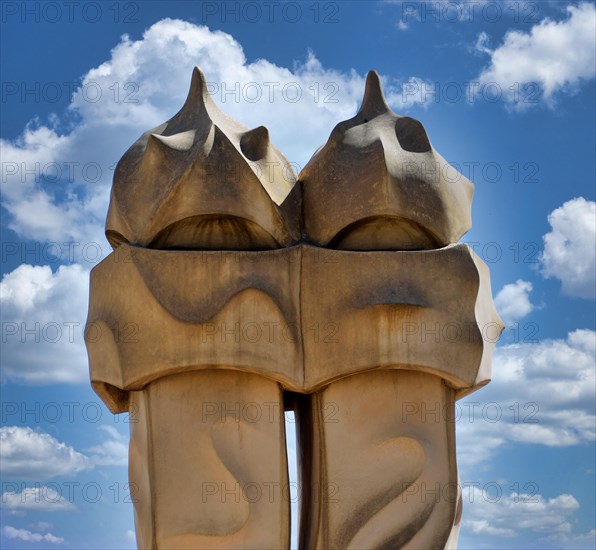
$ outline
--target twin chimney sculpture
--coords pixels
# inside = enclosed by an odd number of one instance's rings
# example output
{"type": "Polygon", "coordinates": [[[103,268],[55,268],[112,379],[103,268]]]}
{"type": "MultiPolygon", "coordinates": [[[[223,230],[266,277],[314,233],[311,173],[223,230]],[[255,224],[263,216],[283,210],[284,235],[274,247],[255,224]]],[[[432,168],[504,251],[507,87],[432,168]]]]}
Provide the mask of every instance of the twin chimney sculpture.
{"type": "Polygon", "coordinates": [[[204,75],[195,67],[188,99],[172,119],[142,135],[123,156],[116,167],[105,233],[114,251],[92,270],[86,339],[92,386],[113,413],[130,412],[131,429],[129,471],[138,547],[151,549],[290,548],[290,499],[300,496],[299,547],[305,549],[455,548],[461,512],[455,449],[454,401],[490,381],[492,348],[503,327],[492,302],[488,269],[466,244],[455,244],[470,227],[473,186],[434,150],[420,121],[392,113],[384,99],[377,73],[369,72],[361,108],[353,118],[339,124],[297,177],[286,158],[271,143],[265,126],[250,130],[222,113],[209,95],[204,75]],[[295,410],[299,487],[289,487],[284,411],[295,410]]]}

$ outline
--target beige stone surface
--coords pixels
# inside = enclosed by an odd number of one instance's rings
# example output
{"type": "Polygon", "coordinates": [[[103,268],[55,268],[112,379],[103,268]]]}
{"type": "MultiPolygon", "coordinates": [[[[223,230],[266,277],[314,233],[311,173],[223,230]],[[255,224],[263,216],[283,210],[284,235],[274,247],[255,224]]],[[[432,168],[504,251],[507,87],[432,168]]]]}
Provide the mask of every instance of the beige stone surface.
{"type": "Polygon", "coordinates": [[[318,251],[309,247],[304,255],[301,297],[302,336],[304,341],[304,390],[309,391],[320,388],[334,379],[372,369],[384,368],[413,370],[432,373],[442,378],[462,395],[487,383],[491,377],[490,359],[502,325],[492,302],[488,269],[467,245],[459,244],[436,250],[416,252],[401,251],[389,252],[318,251]]]}
{"type": "Polygon", "coordinates": [[[106,226],[106,236],[114,248],[123,242],[151,248],[168,249],[267,249],[290,245],[300,238],[299,202],[296,192],[292,193],[296,175],[285,157],[271,144],[267,128],[261,126],[251,130],[222,113],[209,94],[203,72],[197,67],[193,72],[189,94],[183,108],[167,122],[143,134],[124,155],[116,167],[106,226]]]}
{"type": "Polygon", "coordinates": [[[289,548],[290,525],[288,476],[283,409],[294,409],[297,419],[301,507],[299,548],[306,550],[388,548],[455,548],[462,511],[455,456],[454,402],[490,381],[492,350],[503,327],[493,305],[488,268],[466,245],[454,244],[469,228],[473,186],[434,150],[420,121],[392,113],[384,99],[377,73],[369,73],[362,106],[354,118],[339,124],[297,178],[287,160],[270,142],[267,128],[248,129],[221,112],[208,93],[204,74],[196,67],[186,103],[170,120],[142,135],[123,156],[116,168],[105,232],[115,251],[92,270],[86,339],[92,386],[112,411],[131,413],[129,476],[134,490],[137,543],[140,548],[179,549],[202,548],[289,548]]]}
{"type": "Polygon", "coordinates": [[[372,70],[368,75],[364,97],[359,111],[352,119],[339,123],[332,132],[327,143],[317,151],[298,176],[303,186],[304,218],[305,232],[312,241],[328,247],[353,250],[417,250],[438,248],[457,241],[471,226],[471,203],[474,184],[453,168],[434,150],[421,123],[413,118],[396,115],[388,107],[383,96],[379,76],[372,70]]]}
{"type": "Polygon", "coordinates": [[[383,371],[378,370],[344,378],[305,399],[300,408],[307,408],[307,413],[300,413],[300,447],[305,450],[300,470],[303,474],[302,485],[312,489],[302,500],[302,517],[308,519],[301,523],[301,548],[332,549],[398,548],[419,549],[445,548],[458,512],[457,471],[455,457],[454,391],[435,375],[397,370],[383,371]]]}
{"type": "Polygon", "coordinates": [[[406,369],[434,373],[462,394],[489,381],[491,352],[502,326],[493,306],[486,265],[465,245],[455,245],[437,250],[418,252],[360,252],[325,250],[307,245],[262,252],[161,251],[122,246],[92,270],[92,288],[86,336],[93,385],[114,413],[127,410],[127,391],[138,390],[159,377],[190,370],[211,369],[242,369],[274,380],[290,391],[312,392],[341,377],[376,368],[406,369]],[[423,283],[431,276],[433,285],[423,283]]]}
{"type": "Polygon", "coordinates": [[[289,547],[290,519],[282,392],[279,385],[267,379],[242,372],[228,371],[200,371],[164,377],[149,384],[145,390],[132,392],[130,401],[132,426],[128,477],[135,488],[135,520],[139,548],[177,549],[256,548],[276,550],[289,547]]]}

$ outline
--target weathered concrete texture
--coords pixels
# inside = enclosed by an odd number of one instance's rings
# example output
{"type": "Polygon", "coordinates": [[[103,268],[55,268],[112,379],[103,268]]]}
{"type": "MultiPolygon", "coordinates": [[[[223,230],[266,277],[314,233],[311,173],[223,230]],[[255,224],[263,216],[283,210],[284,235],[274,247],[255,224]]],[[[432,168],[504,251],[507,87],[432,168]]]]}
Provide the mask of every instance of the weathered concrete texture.
{"type": "Polygon", "coordinates": [[[339,124],[297,178],[284,156],[271,145],[266,127],[250,130],[224,115],[209,96],[204,76],[197,67],[185,105],[171,120],[144,134],[124,155],[116,169],[105,232],[115,251],[92,270],[86,341],[93,387],[112,411],[131,414],[130,478],[134,492],[137,541],[140,548],[289,548],[289,499],[283,409],[294,409],[297,420],[301,507],[299,548],[306,550],[455,548],[462,511],[455,456],[454,401],[490,381],[492,349],[503,327],[492,302],[488,268],[466,245],[454,244],[469,228],[473,185],[435,153],[420,122],[393,114],[385,103],[377,73],[370,72],[362,105],[356,117],[339,124]]]}
{"type": "Polygon", "coordinates": [[[171,249],[268,249],[291,245],[300,238],[299,202],[296,192],[291,193],[295,180],[295,173],[285,157],[271,144],[267,128],[261,126],[251,130],[222,113],[209,94],[203,73],[195,67],[189,93],[183,108],[167,122],[143,134],[124,155],[116,167],[106,227],[107,238],[114,247],[124,242],[150,248],[171,249]]]}
{"type": "Polygon", "coordinates": [[[488,382],[490,375],[490,356],[502,326],[492,303],[487,266],[464,244],[423,252],[358,252],[327,250],[305,245],[272,251],[250,252],[160,251],[123,246],[93,269],[87,336],[92,383],[114,413],[127,410],[127,391],[142,389],[149,381],[178,372],[205,369],[242,369],[274,380],[290,391],[312,392],[341,377],[376,368],[406,369],[434,373],[462,394],[488,382]],[[423,283],[430,277],[434,284],[423,283]]]}
{"type": "Polygon", "coordinates": [[[448,164],[433,148],[421,123],[409,117],[398,116],[391,111],[384,100],[378,75],[374,71],[369,73],[362,105],[356,116],[337,125],[326,144],[318,150],[298,176],[303,185],[304,217],[305,232],[310,239],[324,246],[352,250],[418,250],[438,248],[457,241],[471,226],[471,203],[473,192],[473,184],[448,164]]]}
{"type": "Polygon", "coordinates": [[[300,470],[306,474],[301,484],[315,489],[302,500],[302,516],[308,519],[301,524],[301,548],[340,549],[394,548],[427,549],[444,548],[456,518],[459,504],[455,455],[455,424],[453,420],[454,391],[439,378],[433,375],[401,370],[377,370],[342,379],[303,399],[302,408],[307,408],[307,414],[299,415],[300,447],[305,450],[300,470]]]}
{"type": "Polygon", "coordinates": [[[257,548],[276,550],[289,547],[290,523],[283,400],[280,386],[272,381],[243,372],[227,371],[200,371],[164,377],[149,384],[145,390],[132,392],[130,402],[132,426],[129,467],[129,478],[136,490],[135,518],[138,547],[180,550],[192,549],[257,548]],[[268,406],[266,414],[261,414],[265,402],[268,406]]]}

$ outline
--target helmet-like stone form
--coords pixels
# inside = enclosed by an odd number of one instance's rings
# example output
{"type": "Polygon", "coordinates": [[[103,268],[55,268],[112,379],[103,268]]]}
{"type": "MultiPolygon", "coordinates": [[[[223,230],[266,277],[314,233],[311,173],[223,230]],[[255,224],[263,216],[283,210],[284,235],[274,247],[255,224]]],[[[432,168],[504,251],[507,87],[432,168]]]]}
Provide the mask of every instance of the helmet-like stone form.
{"type": "Polygon", "coordinates": [[[311,241],[326,247],[350,250],[418,250],[439,248],[457,241],[471,226],[471,203],[473,192],[473,184],[448,164],[433,148],[421,123],[413,118],[395,115],[386,104],[377,72],[372,71],[368,74],[364,97],[360,110],[352,119],[339,123],[332,132],[327,143],[317,151],[299,175],[303,194],[304,230],[311,241]]]}
{"type": "Polygon", "coordinates": [[[248,250],[271,249],[289,246],[300,238],[299,194],[292,192],[296,177],[287,159],[270,143],[268,130],[263,126],[250,130],[221,112],[209,94],[203,73],[195,67],[189,93],[183,108],[167,122],[143,134],[129,149],[118,163],[115,173],[106,227],[106,236],[114,248],[125,242],[147,248],[168,249],[229,249],[248,250]]]}

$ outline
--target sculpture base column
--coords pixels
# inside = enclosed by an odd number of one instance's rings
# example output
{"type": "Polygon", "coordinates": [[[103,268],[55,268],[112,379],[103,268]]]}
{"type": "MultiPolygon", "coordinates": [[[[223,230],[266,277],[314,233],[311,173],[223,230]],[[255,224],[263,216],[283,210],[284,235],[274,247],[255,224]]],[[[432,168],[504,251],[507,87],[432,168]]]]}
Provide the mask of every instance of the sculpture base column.
{"type": "Polygon", "coordinates": [[[297,408],[299,447],[308,453],[300,456],[301,487],[310,489],[303,492],[300,541],[300,549],[382,549],[410,548],[442,549],[455,543],[451,534],[459,515],[458,485],[455,451],[454,392],[438,377],[429,374],[399,370],[378,370],[340,379],[321,391],[298,399],[297,408]]]}
{"type": "Polygon", "coordinates": [[[266,548],[278,550],[289,547],[290,519],[284,417],[281,387],[275,382],[255,375],[229,370],[208,370],[172,375],[156,380],[140,391],[130,392],[131,436],[129,463],[129,474],[132,495],[135,502],[135,522],[138,547],[155,549],[266,548]]]}

